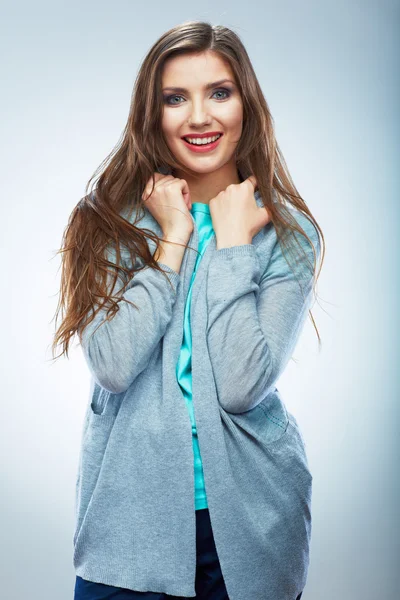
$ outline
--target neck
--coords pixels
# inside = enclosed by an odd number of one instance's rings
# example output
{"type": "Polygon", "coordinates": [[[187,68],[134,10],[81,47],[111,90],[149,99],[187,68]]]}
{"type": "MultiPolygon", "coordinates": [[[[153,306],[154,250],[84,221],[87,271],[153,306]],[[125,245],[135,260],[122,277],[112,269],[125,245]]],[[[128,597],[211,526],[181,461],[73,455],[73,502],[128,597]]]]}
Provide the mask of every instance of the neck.
{"type": "Polygon", "coordinates": [[[242,182],[235,164],[226,164],[220,170],[209,173],[200,174],[195,178],[185,171],[177,170],[173,173],[174,177],[178,177],[187,181],[190,191],[190,199],[192,203],[199,202],[197,203],[209,204],[211,199],[218,195],[219,192],[224,191],[229,184],[238,184],[242,182]]]}

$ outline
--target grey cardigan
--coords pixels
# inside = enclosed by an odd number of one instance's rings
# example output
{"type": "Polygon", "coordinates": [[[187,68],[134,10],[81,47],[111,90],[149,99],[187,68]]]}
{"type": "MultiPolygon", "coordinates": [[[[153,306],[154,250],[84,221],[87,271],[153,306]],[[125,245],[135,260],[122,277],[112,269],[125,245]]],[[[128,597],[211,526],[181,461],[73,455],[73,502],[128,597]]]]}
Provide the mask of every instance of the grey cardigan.
{"type": "MultiPolygon", "coordinates": [[[[211,522],[220,565],[230,600],[294,600],[305,586],[309,561],[312,478],[308,465],[304,441],[295,417],[287,410],[276,385],[296,346],[312,301],[313,271],[305,261],[298,259],[293,273],[282,254],[274,226],[270,222],[248,244],[217,250],[215,235],[210,241],[200,263],[193,286],[190,314],[192,337],[192,376],[193,398],[211,522]]],[[[195,598],[196,550],[192,433],[187,411],[176,377],[176,364],[181,347],[184,307],[197,254],[186,248],[180,274],[163,264],[169,279],[153,269],[145,268],[134,275],[123,296],[137,305],[140,310],[122,301],[115,317],[95,330],[104,317],[101,311],[83,333],[81,347],[93,378],[84,422],[76,487],[76,519],[73,560],[76,574],[88,580],[139,591],[150,591],[195,598]]],[[[305,216],[291,207],[290,211],[310,237],[320,256],[318,232],[305,216]]],[[[161,233],[160,226],[147,209],[137,226],[161,233]]],[[[312,248],[303,236],[295,234],[313,265],[312,248]]],[[[198,248],[198,233],[196,223],[188,245],[198,248]]],[[[264,205],[257,190],[254,201],[260,206],[264,205]]],[[[156,245],[149,241],[153,254],[156,245]]]]}

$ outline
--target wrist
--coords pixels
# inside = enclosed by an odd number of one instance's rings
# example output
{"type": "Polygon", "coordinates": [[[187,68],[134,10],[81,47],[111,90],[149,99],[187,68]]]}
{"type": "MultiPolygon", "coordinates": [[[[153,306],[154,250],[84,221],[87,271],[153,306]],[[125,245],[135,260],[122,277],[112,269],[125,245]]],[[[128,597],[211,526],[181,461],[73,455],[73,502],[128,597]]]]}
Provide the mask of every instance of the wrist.
{"type": "Polygon", "coordinates": [[[162,232],[162,240],[165,241],[177,241],[186,243],[190,237],[192,233],[192,230],[190,231],[174,230],[176,231],[170,230],[172,231],[168,231],[162,232]]]}

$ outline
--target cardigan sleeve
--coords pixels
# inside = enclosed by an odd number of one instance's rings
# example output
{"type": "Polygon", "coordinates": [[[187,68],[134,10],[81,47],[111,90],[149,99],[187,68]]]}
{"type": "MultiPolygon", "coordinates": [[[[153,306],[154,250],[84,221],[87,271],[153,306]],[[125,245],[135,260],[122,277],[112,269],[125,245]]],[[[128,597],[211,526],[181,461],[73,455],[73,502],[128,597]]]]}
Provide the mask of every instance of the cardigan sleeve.
{"type": "MultiPolygon", "coordinates": [[[[297,259],[293,272],[283,255],[278,239],[273,246],[266,270],[262,273],[256,246],[249,244],[218,249],[210,264],[207,285],[208,318],[207,329],[207,341],[219,403],[229,413],[241,413],[254,408],[268,393],[284,370],[298,341],[312,300],[314,276],[312,267],[314,258],[313,249],[305,237],[295,232],[296,238],[304,249],[311,266],[304,258],[297,259]]],[[[313,242],[317,255],[317,265],[320,255],[320,244],[317,231],[307,218],[302,215],[297,220],[313,242]]]]}
{"type": "MultiPolygon", "coordinates": [[[[79,336],[84,356],[95,381],[102,387],[112,393],[120,393],[125,391],[148,364],[154,350],[164,334],[172,316],[172,312],[177,296],[177,289],[181,276],[166,264],[158,263],[166,271],[166,275],[154,269],[146,268],[136,272],[128,284],[124,293],[118,301],[119,309],[113,317],[106,321],[106,308],[99,309],[92,321],[85,327],[79,336]],[[122,298],[133,302],[136,306],[126,303],[122,298]]],[[[123,288],[122,276],[118,276],[115,287],[110,289],[115,275],[107,274],[108,290],[115,295],[123,288]]],[[[116,261],[115,249],[108,249],[108,259],[115,265],[116,261]]]]}

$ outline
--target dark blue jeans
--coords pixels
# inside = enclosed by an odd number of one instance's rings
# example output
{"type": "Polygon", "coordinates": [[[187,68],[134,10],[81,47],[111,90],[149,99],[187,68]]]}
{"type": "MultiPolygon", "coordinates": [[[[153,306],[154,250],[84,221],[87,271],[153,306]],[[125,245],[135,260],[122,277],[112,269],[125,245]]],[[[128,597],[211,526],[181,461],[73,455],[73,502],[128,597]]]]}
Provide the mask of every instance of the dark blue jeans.
{"type": "MultiPolygon", "coordinates": [[[[196,542],[197,558],[195,588],[196,592],[196,600],[229,600],[221,571],[214,540],[209,513],[208,509],[201,509],[196,511],[196,542]]],[[[195,600],[181,597],[168,595],[164,593],[148,591],[144,592],[88,581],[78,576],[76,578],[74,600],[195,600]]],[[[300,600],[302,593],[295,600],[300,600]]]]}

